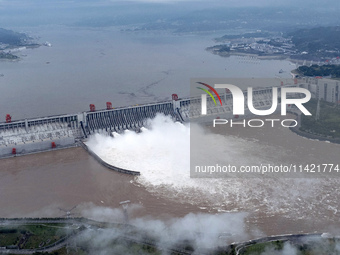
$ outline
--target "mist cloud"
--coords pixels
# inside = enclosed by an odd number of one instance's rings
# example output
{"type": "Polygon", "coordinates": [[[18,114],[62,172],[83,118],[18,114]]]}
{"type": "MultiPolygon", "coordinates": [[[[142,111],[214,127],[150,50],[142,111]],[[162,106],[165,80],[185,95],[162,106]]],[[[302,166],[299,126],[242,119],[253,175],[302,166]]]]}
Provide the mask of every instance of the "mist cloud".
{"type": "MultiPolygon", "coordinates": [[[[130,225],[136,228],[135,234],[133,239],[142,241],[146,236],[154,242],[160,248],[171,248],[182,245],[184,241],[188,243],[197,251],[214,248],[221,246],[226,246],[227,243],[236,240],[247,240],[248,236],[245,226],[246,213],[198,214],[191,213],[179,218],[157,219],[149,217],[134,218],[129,221],[130,225]]],[[[94,231],[93,229],[85,230],[77,240],[84,243],[91,241],[91,248],[101,251],[96,254],[112,254],[112,240],[127,235],[124,229],[119,229],[110,228],[94,231]]],[[[87,218],[102,222],[108,220],[111,222],[119,222],[122,218],[122,208],[117,208],[97,207],[92,204],[88,204],[81,209],[81,214],[87,218]]],[[[129,214],[140,205],[132,205],[127,208],[129,214]]],[[[119,250],[125,247],[118,247],[119,250]]]]}

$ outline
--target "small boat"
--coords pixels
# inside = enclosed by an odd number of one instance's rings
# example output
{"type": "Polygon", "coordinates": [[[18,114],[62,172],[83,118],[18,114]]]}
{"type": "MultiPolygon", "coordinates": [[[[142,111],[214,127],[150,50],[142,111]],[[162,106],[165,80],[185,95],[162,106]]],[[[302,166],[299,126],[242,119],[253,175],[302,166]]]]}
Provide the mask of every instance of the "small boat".
{"type": "Polygon", "coordinates": [[[284,72],[281,68],[279,71],[279,73],[283,73],[284,72]]]}
{"type": "Polygon", "coordinates": [[[46,41],[43,45],[48,47],[52,47],[52,44],[46,41]]]}

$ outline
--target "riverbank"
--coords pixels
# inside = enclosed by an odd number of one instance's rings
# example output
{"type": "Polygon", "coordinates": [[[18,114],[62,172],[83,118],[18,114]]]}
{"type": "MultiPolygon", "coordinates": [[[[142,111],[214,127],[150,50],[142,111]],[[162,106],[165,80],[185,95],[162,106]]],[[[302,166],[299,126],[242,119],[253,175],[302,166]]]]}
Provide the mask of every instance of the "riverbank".
{"type": "MultiPolygon", "coordinates": [[[[326,141],[337,144],[340,144],[340,138],[336,138],[326,137],[318,134],[314,134],[310,133],[300,130],[300,126],[302,125],[298,125],[294,127],[289,127],[290,130],[294,133],[302,137],[314,140],[322,141],[326,141]]],[[[295,120],[297,120],[297,113],[293,112],[289,112],[292,114],[296,117],[295,120]]],[[[301,124],[300,122],[299,124],[301,124]]]]}
{"type": "Polygon", "coordinates": [[[214,50],[210,49],[210,47],[205,49],[208,50],[206,51],[213,53],[211,54],[217,55],[222,57],[239,56],[253,57],[258,59],[261,60],[288,60],[289,58],[290,57],[281,54],[275,55],[261,55],[253,53],[249,53],[236,51],[222,52],[218,52],[214,50]]]}
{"type": "Polygon", "coordinates": [[[85,236],[92,236],[94,233],[99,240],[111,240],[110,249],[115,248],[115,240],[119,241],[119,246],[126,246],[125,249],[130,249],[129,254],[140,254],[135,248],[139,245],[138,250],[145,250],[146,254],[153,254],[158,249],[167,250],[176,254],[190,254],[194,251],[205,254],[222,254],[226,255],[247,254],[252,251],[264,250],[266,246],[269,249],[272,245],[277,246],[275,250],[282,250],[285,244],[289,244],[296,248],[306,246],[311,251],[320,250],[314,244],[331,241],[338,242],[339,238],[333,236],[327,233],[286,234],[282,235],[267,236],[243,242],[237,241],[231,243],[226,237],[224,232],[215,236],[207,231],[202,231],[201,236],[193,238],[186,228],[186,234],[187,238],[184,242],[180,240],[176,241],[176,237],[172,237],[164,242],[160,237],[162,233],[156,234],[143,227],[127,223],[117,223],[100,221],[96,221],[81,217],[69,217],[65,218],[60,217],[56,218],[16,218],[12,219],[0,218],[0,237],[2,237],[1,249],[1,253],[20,254],[33,254],[40,252],[64,254],[61,249],[71,243],[76,244],[77,250],[71,245],[66,249],[71,249],[72,254],[87,254],[88,249],[94,248],[96,242],[88,243],[84,241],[85,236]],[[201,244],[205,242],[204,235],[212,236],[212,245],[205,247],[201,244]],[[104,230],[108,230],[116,234],[114,235],[100,234],[104,230]],[[222,244],[218,245],[219,243],[217,239],[226,239],[222,244]],[[201,243],[197,248],[197,242],[201,243]],[[78,249],[83,252],[78,253],[78,249]],[[134,246],[133,250],[130,246],[134,246]]]}
{"type": "Polygon", "coordinates": [[[299,128],[295,127],[290,127],[290,130],[296,134],[303,137],[310,139],[321,141],[326,141],[337,144],[340,144],[340,138],[333,138],[325,137],[320,135],[308,133],[309,132],[301,131],[299,128]]]}

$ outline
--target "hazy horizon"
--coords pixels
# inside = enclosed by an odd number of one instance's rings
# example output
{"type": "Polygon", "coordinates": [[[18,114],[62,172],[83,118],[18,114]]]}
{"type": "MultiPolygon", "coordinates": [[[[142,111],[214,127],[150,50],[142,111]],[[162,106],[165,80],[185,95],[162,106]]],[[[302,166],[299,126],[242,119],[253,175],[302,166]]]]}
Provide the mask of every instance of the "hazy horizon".
{"type": "Polygon", "coordinates": [[[278,30],[305,27],[338,25],[340,20],[338,13],[340,9],[339,3],[335,0],[324,1],[321,7],[319,1],[271,1],[267,0],[257,1],[244,1],[240,2],[235,0],[224,1],[220,0],[210,1],[184,0],[148,0],[126,1],[104,0],[94,2],[89,0],[85,1],[48,1],[36,0],[27,2],[20,0],[16,1],[2,0],[0,4],[0,27],[9,28],[46,25],[86,26],[91,27],[124,26],[138,26],[144,29],[175,29],[188,32],[194,29],[193,24],[210,24],[206,27],[201,28],[208,30],[222,30],[236,24],[244,28],[278,30]],[[164,27],[159,27],[160,23],[164,27]]]}

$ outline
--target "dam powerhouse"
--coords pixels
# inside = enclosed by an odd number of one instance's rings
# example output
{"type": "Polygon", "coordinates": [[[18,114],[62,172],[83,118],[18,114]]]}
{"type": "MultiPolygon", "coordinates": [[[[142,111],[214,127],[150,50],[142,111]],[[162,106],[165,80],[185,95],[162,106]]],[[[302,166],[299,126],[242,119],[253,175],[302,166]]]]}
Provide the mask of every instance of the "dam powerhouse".
{"type": "MultiPolygon", "coordinates": [[[[96,110],[95,105],[90,104],[90,110],[74,114],[67,114],[20,120],[13,121],[9,113],[6,116],[5,122],[0,123],[0,158],[12,157],[21,155],[77,146],[90,137],[92,134],[99,133],[110,135],[114,132],[120,133],[127,129],[139,132],[141,127],[145,126],[148,119],[153,118],[159,113],[170,116],[175,121],[179,121],[184,123],[189,121],[206,122],[212,122],[213,119],[233,119],[237,120],[239,116],[233,114],[232,95],[227,90],[221,95],[222,105],[215,105],[212,98],[208,98],[207,103],[207,115],[201,116],[201,98],[199,95],[186,98],[179,98],[176,94],[172,94],[172,99],[167,101],[131,106],[117,108],[113,108],[111,102],[106,102],[106,109],[96,110]]],[[[278,88],[280,91],[281,86],[287,87],[300,87],[308,89],[311,93],[313,98],[321,99],[331,102],[339,103],[339,82],[330,79],[310,78],[302,78],[300,79],[295,79],[290,83],[283,84],[282,80],[278,88]]],[[[253,106],[257,109],[267,109],[271,107],[272,103],[272,86],[253,89],[253,106]]],[[[245,104],[245,116],[250,113],[248,108],[245,104]]],[[[247,92],[243,91],[245,98],[247,98],[247,92]]]]}

